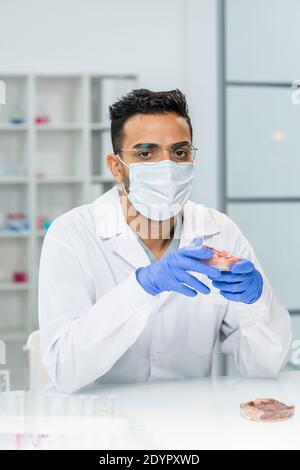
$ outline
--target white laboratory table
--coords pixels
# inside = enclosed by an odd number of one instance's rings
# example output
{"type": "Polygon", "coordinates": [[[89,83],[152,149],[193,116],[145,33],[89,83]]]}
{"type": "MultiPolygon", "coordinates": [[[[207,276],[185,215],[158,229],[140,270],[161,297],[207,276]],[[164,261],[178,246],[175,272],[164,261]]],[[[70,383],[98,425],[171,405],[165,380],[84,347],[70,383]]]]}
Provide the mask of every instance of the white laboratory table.
{"type": "MultiPolygon", "coordinates": [[[[82,437],[71,443],[67,440],[67,436],[61,437],[62,441],[57,440],[36,444],[42,448],[78,448],[121,449],[144,449],[151,450],[168,449],[172,450],[213,449],[300,449],[300,371],[282,372],[278,379],[245,379],[228,377],[195,379],[191,380],[109,385],[94,387],[82,394],[72,395],[73,406],[91,397],[104,405],[110,402],[107,413],[108,420],[104,421],[103,414],[97,412],[96,427],[96,435],[84,443],[82,437]],[[268,397],[295,404],[296,408],[295,415],[292,419],[283,422],[265,423],[245,420],[240,414],[240,403],[259,397],[268,397]]],[[[83,436],[91,427],[85,419],[89,419],[82,410],[76,425],[72,425],[68,430],[79,429],[83,436]]],[[[51,397],[52,405],[68,398],[54,391],[41,392],[51,397]]],[[[11,448],[15,445],[7,437],[2,443],[2,448],[6,446],[11,448]]],[[[10,397],[15,399],[16,392],[6,392],[6,400],[10,397]]],[[[39,435],[46,435],[47,431],[39,429],[39,435]]],[[[90,409],[90,413],[95,413],[94,408],[86,404],[90,409]]],[[[18,430],[18,444],[20,447],[20,430],[18,430]]],[[[67,422],[65,414],[62,422],[67,422]]],[[[2,423],[2,429],[5,424],[5,419],[2,423]]]]}

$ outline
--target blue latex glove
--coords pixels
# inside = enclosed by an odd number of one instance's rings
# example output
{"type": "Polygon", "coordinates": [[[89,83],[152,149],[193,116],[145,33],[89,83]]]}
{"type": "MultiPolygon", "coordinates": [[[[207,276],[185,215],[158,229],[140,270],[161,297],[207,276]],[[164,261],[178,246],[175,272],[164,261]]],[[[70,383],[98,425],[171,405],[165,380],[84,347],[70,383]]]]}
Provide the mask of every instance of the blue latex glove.
{"type": "Polygon", "coordinates": [[[248,260],[243,260],[232,264],[230,271],[223,271],[220,277],[212,282],[213,286],[220,290],[221,295],[227,299],[232,301],[241,302],[248,304],[252,304],[258,300],[262,293],[263,285],[263,280],[261,274],[256,269],[252,262],[248,260]]]}
{"type": "Polygon", "coordinates": [[[153,295],[159,294],[164,291],[174,291],[183,294],[187,296],[194,297],[200,292],[204,294],[209,294],[210,288],[193,276],[187,271],[192,271],[208,275],[211,279],[215,279],[222,275],[218,269],[201,262],[201,260],[208,260],[214,255],[210,249],[203,247],[190,245],[169,253],[158,260],[153,262],[148,266],[137,269],[136,274],[137,280],[144,290],[153,295]]]}

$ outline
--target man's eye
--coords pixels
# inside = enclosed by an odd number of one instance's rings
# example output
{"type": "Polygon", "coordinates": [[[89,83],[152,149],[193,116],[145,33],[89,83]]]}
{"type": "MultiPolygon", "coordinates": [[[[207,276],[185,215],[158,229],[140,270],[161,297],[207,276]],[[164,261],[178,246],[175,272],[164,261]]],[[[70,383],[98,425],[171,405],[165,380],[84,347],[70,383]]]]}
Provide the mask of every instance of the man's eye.
{"type": "Polygon", "coordinates": [[[185,150],[177,150],[175,153],[176,157],[179,158],[184,159],[182,158],[187,158],[188,154],[189,153],[185,150]]]}
{"type": "Polygon", "coordinates": [[[141,151],[143,152],[138,152],[138,156],[144,159],[151,158],[152,156],[151,152],[147,151],[141,151]]]}

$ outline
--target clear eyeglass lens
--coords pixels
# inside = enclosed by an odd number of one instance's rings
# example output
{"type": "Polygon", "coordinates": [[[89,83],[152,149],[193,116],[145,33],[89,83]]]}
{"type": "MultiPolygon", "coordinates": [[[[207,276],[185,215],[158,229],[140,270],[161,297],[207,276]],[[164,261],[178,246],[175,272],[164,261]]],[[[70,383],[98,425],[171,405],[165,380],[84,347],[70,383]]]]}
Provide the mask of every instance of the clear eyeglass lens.
{"type": "MultiPolygon", "coordinates": [[[[196,149],[192,147],[188,146],[183,146],[169,151],[171,159],[177,162],[192,162],[195,157],[196,149]]],[[[136,150],[136,154],[139,161],[158,161],[162,160],[163,153],[161,148],[157,147],[155,147],[148,149],[140,149],[136,150]]]]}

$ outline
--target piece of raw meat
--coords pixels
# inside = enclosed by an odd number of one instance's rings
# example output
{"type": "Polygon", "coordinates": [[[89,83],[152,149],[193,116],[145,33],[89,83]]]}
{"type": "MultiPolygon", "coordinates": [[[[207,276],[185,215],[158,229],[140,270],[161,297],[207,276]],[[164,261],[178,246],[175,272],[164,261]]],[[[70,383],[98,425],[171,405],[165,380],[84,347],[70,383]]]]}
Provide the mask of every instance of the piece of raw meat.
{"type": "Polygon", "coordinates": [[[213,251],[213,256],[212,258],[208,260],[202,261],[203,262],[217,268],[222,271],[229,271],[231,267],[232,264],[236,262],[241,261],[241,258],[236,257],[226,250],[222,250],[216,249],[207,245],[202,245],[210,249],[213,251]]]}
{"type": "Polygon", "coordinates": [[[282,421],[291,418],[294,414],[295,406],[291,404],[286,404],[278,401],[274,399],[266,398],[258,398],[252,401],[246,402],[240,405],[241,414],[244,418],[255,421],[282,421]]]}

